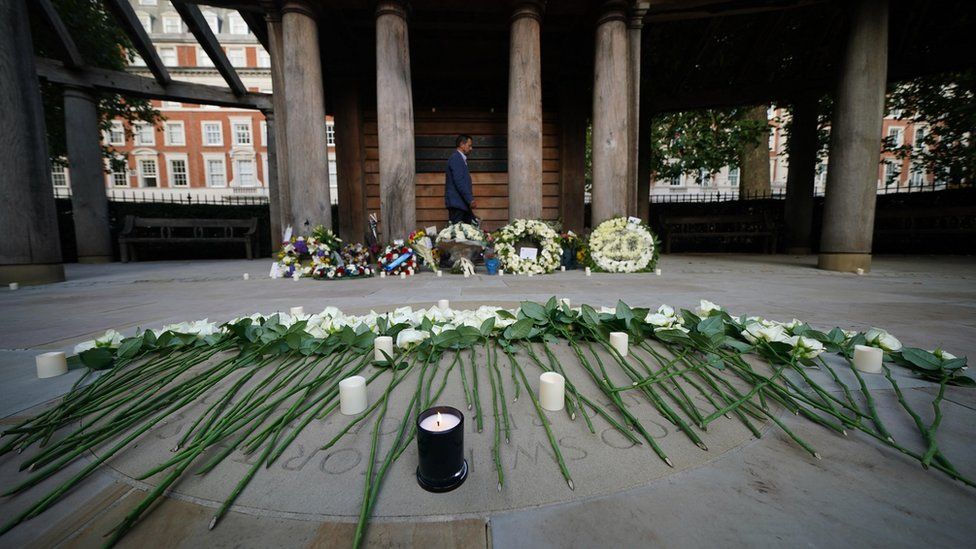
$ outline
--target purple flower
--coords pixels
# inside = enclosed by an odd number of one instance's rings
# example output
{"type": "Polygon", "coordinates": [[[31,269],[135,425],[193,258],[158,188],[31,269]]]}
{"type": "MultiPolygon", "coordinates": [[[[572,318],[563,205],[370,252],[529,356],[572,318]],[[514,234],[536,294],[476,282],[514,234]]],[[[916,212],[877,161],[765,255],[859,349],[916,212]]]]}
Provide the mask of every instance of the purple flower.
{"type": "Polygon", "coordinates": [[[296,241],[294,246],[296,251],[300,254],[308,254],[309,251],[306,243],[302,240],[296,241]]]}

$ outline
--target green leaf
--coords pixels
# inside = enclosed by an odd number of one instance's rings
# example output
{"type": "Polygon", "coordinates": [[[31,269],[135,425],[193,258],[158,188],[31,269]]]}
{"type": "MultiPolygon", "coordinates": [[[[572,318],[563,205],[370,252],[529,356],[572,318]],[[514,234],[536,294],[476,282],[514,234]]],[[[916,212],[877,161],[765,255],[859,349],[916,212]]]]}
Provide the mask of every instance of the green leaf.
{"type": "Polygon", "coordinates": [[[87,367],[93,370],[101,370],[110,368],[113,364],[114,360],[114,354],[112,350],[104,347],[97,347],[81,352],[79,355],[81,362],[87,367]]]}
{"type": "Polygon", "coordinates": [[[623,320],[628,327],[629,327],[631,321],[634,317],[634,314],[631,308],[625,303],[619,299],[615,309],[615,315],[617,319],[623,320]]]}
{"type": "Polygon", "coordinates": [[[537,303],[525,301],[520,304],[522,313],[527,317],[536,320],[546,321],[548,317],[545,308],[537,303]]]}
{"type": "Polygon", "coordinates": [[[714,316],[710,316],[697,323],[697,328],[698,332],[705,336],[710,338],[717,334],[724,334],[724,323],[721,316],[716,315],[714,316]]]}
{"type": "Polygon", "coordinates": [[[743,341],[728,336],[727,335],[723,343],[727,346],[735,349],[741,353],[749,352],[753,349],[753,345],[743,341]]]}
{"type": "Polygon", "coordinates": [[[943,361],[942,368],[949,371],[959,370],[967,365],[967,357],[960,357],[943,361]]]}
{"type": "Polygon", "coordinates": [[[527,338],[532,330],[534,323],[531,318],[524,318],[507,327],[503,334],[503,337],[508,340],[515,340],[527,338]]]}
{"type": "Polygon", "coordinates": [[[495,325],[495,317],[490,317],[485,320],[482,324],[479,331],[483,337],[489,337],[495,325]]]}
{"type": "Polygon", "coordinates": [[[123,340],[116,352],[116,356],[120,359],[130,359],[136,356],[142,348],[143,342],[143,337],[131,337],[123,340]]]}
{"type": "Polygon", "coordinates": [[[960,375],[954,377],[949,380],[948,384],[956,386],[965,387],[976,387],[976,381],[969,377],[960,375]]]}
{"type": "Polygon", "coordinates": [[[930,352],[923,349],[907,347],[902,349],[901,354],[902,358],[914,366],[924,370],[939,370],[942,366],[942,361],[937,356],[930,352]]]}
{"type": "Polygon", "coordinates": [[[600,326],[601,322],[599,314],[589,305],[583,304],[581,307],[580,321],[585,325],[592,327],[600,326]]]}

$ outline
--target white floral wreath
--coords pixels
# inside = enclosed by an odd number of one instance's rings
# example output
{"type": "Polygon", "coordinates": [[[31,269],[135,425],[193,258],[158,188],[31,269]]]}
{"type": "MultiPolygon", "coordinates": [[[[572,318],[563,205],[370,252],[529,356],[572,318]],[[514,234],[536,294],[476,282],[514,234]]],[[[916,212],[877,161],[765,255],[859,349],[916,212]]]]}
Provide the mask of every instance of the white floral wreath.
{"type": "Polygon", "coordinates": [[[604,221],[590,234],[588,247],[591,260],[597,270],[618,273],[627,273],[651,270],[656,263],[656,240],[654,235],[646,225],[633,218],[618,217],[604,221]]]}
{"type": "Polygon", "coordinates": [[[463,223],[456,223],[449,225],[438,233],[435,243],[438,244],[445,241],[468,241],[478,243],[483,243],[485,239],[485,235],[483,231],[474,225],[463,223]]]}
{"type": "Polygon", "coordinates": [[[517,219],[500,229],[496,235],[495,248],[503,269],[516,274],[543,274],[553,272],[560,264],[562,251],[559,234],[543,221],[517,219]],[[521,258],[516,245],[524,239],[537,240],[540,246],[536,259],[521,258]]]}

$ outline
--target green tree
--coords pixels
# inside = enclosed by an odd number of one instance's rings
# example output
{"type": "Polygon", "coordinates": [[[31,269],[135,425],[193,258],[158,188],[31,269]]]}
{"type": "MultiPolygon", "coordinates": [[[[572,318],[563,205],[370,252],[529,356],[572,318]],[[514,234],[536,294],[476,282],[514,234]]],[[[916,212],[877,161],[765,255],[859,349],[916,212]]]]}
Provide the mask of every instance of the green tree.
{"type": "Polygon", "coordinates": [[[973,183],[976,179],[976,71],[970,69],[965,71],[922,76],[895,84],[891,87],[887,99],[888,112],[899,112],[899,119],[910,120],[916,126],[915,142],[898,145],[886,137],[883,143],[883,148],[924,167],[938,179],[954,186],[973,183]]]}
{"type": "MultiPolygon", "coordinates": [[[[53,0],[54,5],[77,46],[87,66],[123,71],[134,57],[130,41],[99,0],[53,0]]],[[[128,127],[135,122],[145,122],[156,126],[164,118],[151,104],[149,100],[112,94],[100,94],[98,104],[100,130],[109,130],[112,120],[120,118],[128,122],[128,127]]],[[[66,157],[65,124],[63,106],[63,86],[42,81],[41,92],[44,106],[49,152],[52,162],[63,163],[66,157]]],[[[32,37],[36,54],[43,57],[58,58],[60,49],[57,37],[40,18],[37,13],[31,13],[32,37]]],[[[107,145],[103,145],[103,154],[113,161],[119,153],[107,145]]]]}
{"type": "Polygon", "coordinates": [[[659,114],[652,120],[651,137],[651,170],[657,179],[670,179],[679,177],[683,174],[693,175],[700,180],[703,174],[712,174],[727,166],[736,168],[739,164],[739,154],[744,145],[761,143],[767,137],[769,130],[768,122],[743,118],[743,108],[709,109],[659,114]]]}

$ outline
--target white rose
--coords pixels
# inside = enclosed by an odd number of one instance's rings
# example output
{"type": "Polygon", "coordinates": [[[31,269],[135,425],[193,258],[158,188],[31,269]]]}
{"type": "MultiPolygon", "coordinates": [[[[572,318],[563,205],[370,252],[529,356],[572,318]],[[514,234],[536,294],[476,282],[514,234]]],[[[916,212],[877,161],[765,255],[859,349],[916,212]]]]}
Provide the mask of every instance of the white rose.
{"type": "Polygon", "coordinates": [[[801,358],[812,359],[820,355],[824,350],[824,346],[820,341],[802,336],[792,336],[787,340],[793,347],[795,354],[801,358]]]}
{"type": "Polygon", "coordinates": [[[402,348],[409,348],[427,339],[431,335],[427,332],[410,328],[400,331],[398,335],[397,334],[396,346],[402,348]]]}
{"type": "Polygon", "coordinates": [[[896,338],[884,330],[879,328],[871,328],[865,335],[866,342],[872,346],[878,347],[887,352],[894,352],[899,351],[902,347],[901,342],[896,338]]]}
{"type": "Polygon", "coordinates": [[[657,312],[663,315],[670,317],[674,317],[675,313],[674,308],[666,304],[662,304],[659,308],[657,312]]]}
{"type": "Polygon", "coordinates": [[[957,358],[956,356],[948,352],[941,349],[937,349],[931,352],[936,356],[943,360],[951,360],[957,358]]]}
{"type": "Polygon", "coordinates": [[[645,322],[654,326],[661,327],[669,327],[674,324],[675,319],[671,316],[667,316],[663,314],[659,313],[651,313],[646,316],[645,322]]]}
{"type": "Polygon", "coordinates": [[[697,311],[698,316],[704,318],[710,316],[713,311],[720,311],[723,309],[721,307],[707,300],[700,300],[700,304],[697,311]]]}

